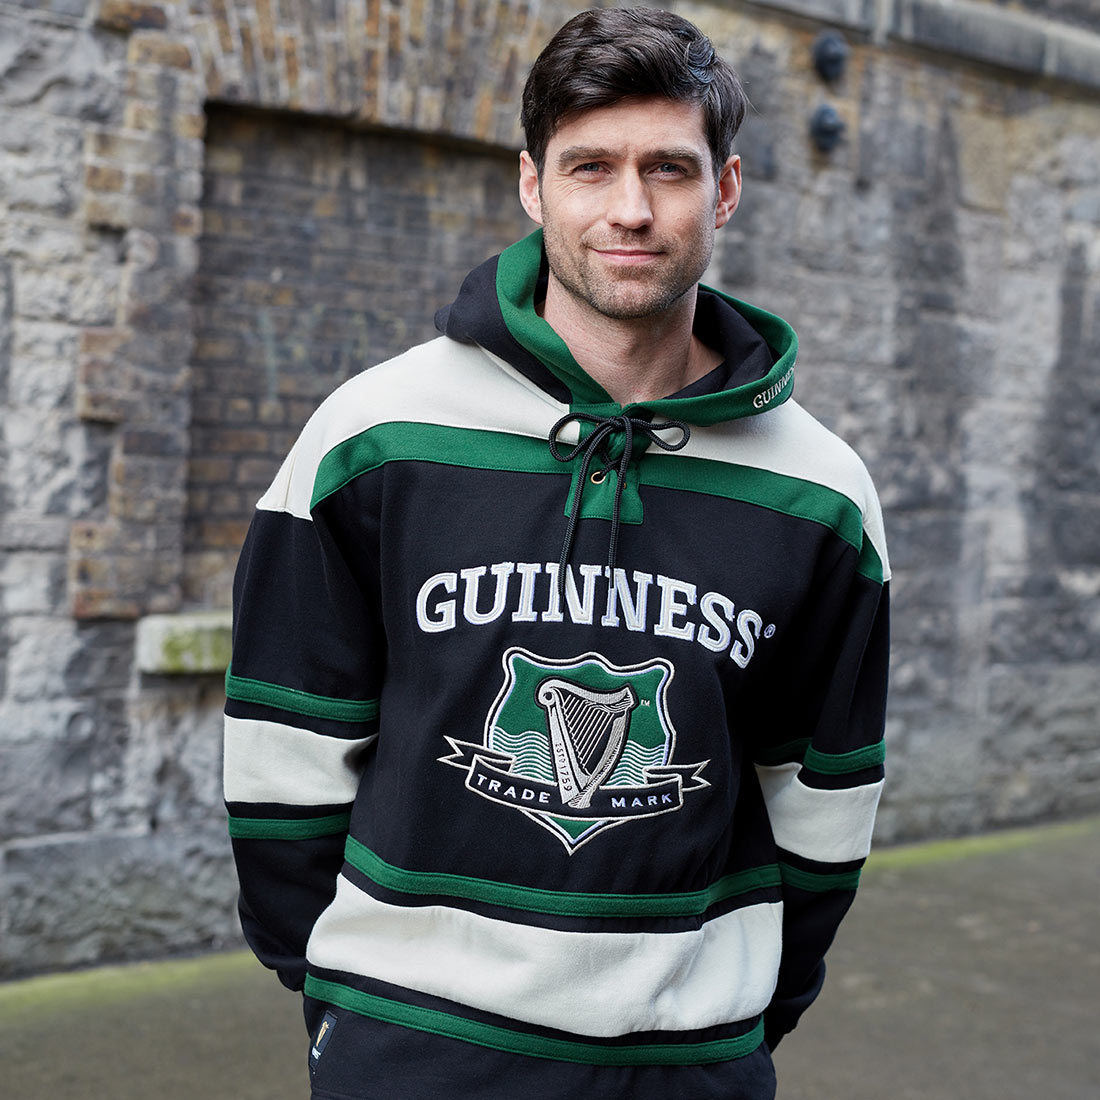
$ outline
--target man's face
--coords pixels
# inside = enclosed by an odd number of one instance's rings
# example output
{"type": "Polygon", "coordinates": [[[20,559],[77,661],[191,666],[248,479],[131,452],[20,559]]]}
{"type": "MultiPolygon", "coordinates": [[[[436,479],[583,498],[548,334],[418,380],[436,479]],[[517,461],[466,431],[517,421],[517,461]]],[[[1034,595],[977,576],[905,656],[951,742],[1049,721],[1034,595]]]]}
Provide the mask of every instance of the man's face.
{"type": "Polygon", "coordinates": [[[577,305],[614,319],[637,319],[658,315],[680,303],[697,284],[710,262],[715,229],[725,224],[736,207],[740,192],[740,158],[730,157],[716,180],[699,104],[647,97],[586,111],[562,122],[548,144],[541,180],[528,153],[521,154],[520,198],[527,213],[544,228],[544,243],[553,282],[577,305]]]}

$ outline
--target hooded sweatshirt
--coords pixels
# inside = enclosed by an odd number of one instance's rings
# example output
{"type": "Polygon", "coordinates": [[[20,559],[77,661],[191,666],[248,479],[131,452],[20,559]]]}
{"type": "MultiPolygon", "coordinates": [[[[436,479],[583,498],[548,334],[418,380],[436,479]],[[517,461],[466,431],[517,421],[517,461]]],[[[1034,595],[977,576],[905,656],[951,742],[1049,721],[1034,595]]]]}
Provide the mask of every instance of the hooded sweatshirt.
{"type": "Polygon", "coordinates": [[[797,338],[782,319],[700,287],[694,332],[724,359],[710,374],[670,397],[621,407],[579,365],[536,309],[547,276],[538,232],[473,271],[436,322],[444,335],[349,380],[313,416],[257,508],[234,581],[234,652],[227,680],[225,784],[246,938],[289,988],[304,989],[315,1097],[560,1097],[577,1088],[590,1098],[770,1097],[775,1084],[769,1053],[820,990],[826,951],[857,887],[883,779],[888,567],[877,498],[861,460],[791,398],[797,338]]]}

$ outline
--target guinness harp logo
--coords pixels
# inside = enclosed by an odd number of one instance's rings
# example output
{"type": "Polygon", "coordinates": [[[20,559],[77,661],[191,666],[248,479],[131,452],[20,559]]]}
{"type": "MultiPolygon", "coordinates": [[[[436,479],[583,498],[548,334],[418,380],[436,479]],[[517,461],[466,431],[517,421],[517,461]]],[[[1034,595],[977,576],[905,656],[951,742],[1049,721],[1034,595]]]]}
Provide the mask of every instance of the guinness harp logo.
{"type": "Polygon", "coordinates": [[[471,791],[495,803],[517,809],[556,836],[571,853],[606,828],[681,809],[684,794],[709,786],[699,775],[708,762],[686,765],[672,763],[676,737],[667,712],[666,693],[675,673],[672,664],[662,658],[633,666],[616,666],[594,652],[568,660],[553,660],[514,647],[504,654],[504,684],[486,720],[482,744],[446,738],[454,751],[439,760],[466,772],[465,785],[471,791]]]}
{"type": "Polygon", "coordinates": [[[552,678],[541,683],[535,697],[547,713],[553,757],[561,799],[570,807],[585,808],[590,805],[592,794],[619,761],[625,742],[630,713],[637,704],[637,697],[629,684],[616,691],[598,692],[587,690],[568,680],[552,678]]]}

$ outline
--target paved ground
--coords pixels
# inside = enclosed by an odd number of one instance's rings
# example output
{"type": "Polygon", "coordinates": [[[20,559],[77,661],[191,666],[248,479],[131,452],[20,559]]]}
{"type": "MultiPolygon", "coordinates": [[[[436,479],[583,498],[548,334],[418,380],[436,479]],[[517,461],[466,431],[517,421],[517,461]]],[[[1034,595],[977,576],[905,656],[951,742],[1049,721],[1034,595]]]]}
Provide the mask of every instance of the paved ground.
{"type": "MultiPolygon", "coordinates": [[[[830,956],[830,976],[820,1001],[775,1054],[783,1100],[1100,1100],[1100,819],[933,845],[886,850],[872,857],[855,907],[830,956]]],[[[305,1095],[305,1035],[295,998],[248,956],[238,953],[48,977],[0,986],[0,1092],[22,1100],[301,1100],[305,1095]]]]}

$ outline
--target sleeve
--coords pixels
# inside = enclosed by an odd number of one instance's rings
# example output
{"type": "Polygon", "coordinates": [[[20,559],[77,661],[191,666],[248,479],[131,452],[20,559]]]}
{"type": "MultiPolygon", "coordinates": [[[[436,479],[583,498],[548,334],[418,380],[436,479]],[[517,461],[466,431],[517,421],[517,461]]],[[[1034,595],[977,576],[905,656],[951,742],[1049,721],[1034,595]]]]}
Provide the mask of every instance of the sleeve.
{"type": "Polygon", "coordinates": [[[292,990],[304,984],[306,944],[317,918],[334,896],[352,808],[364,762],[377,734],[378,701],[384,652],[376,592],[371,591],[364,562],[371,558],[369,531],[359,532],[353,556],[344,552],[349,533],[336,508],[314,509],[294,502],[294,494],[279,490],[295,467],[293,451],[274,485],[260,502],[245,542],[234,583],[233,655],[226,681],[224,780],[230,832],[240,885],[239,911],[245,936],[254,953],[292,990]]]}
{"type": "Polygon", "coordinates": [[[824,956],[853,900],[861,868],[869,852],[876,811],[884,780],[884,733],[888,654],[888,569],[883,546],[881,556],[865,536],[863,549],[847,546],[814,583],[812,596],[798,619],[781,670],[785,687],[768,694],[784,701],[768,722],[768,733],[757,748],[756,768],[778,852],[784,906],[782,955],[776,990],[764,1016],[766,1041],[773,1049],[820,992],[825,973],[824,956]]]}

